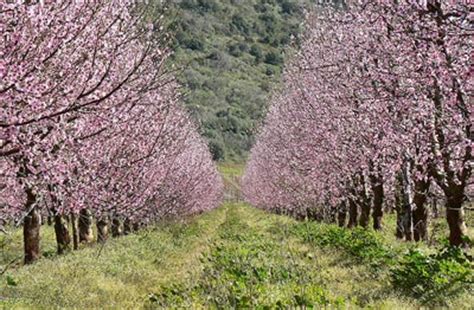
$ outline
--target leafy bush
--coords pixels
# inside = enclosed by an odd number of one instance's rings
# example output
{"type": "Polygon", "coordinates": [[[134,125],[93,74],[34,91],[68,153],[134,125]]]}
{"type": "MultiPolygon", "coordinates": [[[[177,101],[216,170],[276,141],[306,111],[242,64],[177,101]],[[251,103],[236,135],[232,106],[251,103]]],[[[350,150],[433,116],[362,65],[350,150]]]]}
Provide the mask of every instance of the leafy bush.
{"type": "Polygon", "coordinates": [[[254,59],[258,62],[260,62],[263,57],[263,53],[261,47],[255,44],[253,44],[250,49],[250,54],[256,58],[254,59]]]}
{"type": "Polygon", "coordinates": [[[445,303],[445,298],[457,295],[465,291],[473,289],[474,279],[474,259],[461,249],[456,247],[447,247],[442,249],[437,253],[428,255],[417,249],[411,249],[403,258],[399,265],[391,270],[391,278],[393,286],[397,289],[408,295],[419,299],[426,303],[445,303]]]}
{"type": "Polygon", "coordinates": [[[218,5],[217,1],[213,0],[183,0],[181,3],[181,7],[185,9],[195,10],[202,13],[209,12],[213,12],[217,11],[219,6],[218,5]]]}
{"type": "Polygon", "coordinates": [[[237,14],[233,16],[232,15],[231,27],[236,30],[239,31],[244,34],[247,35],[250,33],[251,29],[251,25],[246,21],[242,15],[238,14],[237,14]]]}
{"type": "Polygon", "coordinates": [[[17,286],[18,284],[17,280],[14,279],[11,275],[7,275],[6,278],[6,282],[8,286],[17,286]]]}
{"type": "Polygon", "coordinates": [[[279,54],[276,52],[272,52],[274,51],[267,53],[264,60],[265,63],[273,65],[281,65],[283,62],[283,57],[279,54]]]}
{"type": "Polygon", "coordinates": [[[298,7],[297,3],[288,1],[284,1],[279,5],[281,5],[282,11],[283,13],[287,14],[291,14],[299,11],[299,7],[298,7]]]}
{"type": "Polygon", "coordinates": [[[240,57],[242,54],[242,50],[239,45],[235,43],[228,46],[228,50],[229,54],[235,57],[240,57]]]}
{"type": "Polygon", "coordinates": [[[214,140],[210,140],[209,142],[209,146],[211,154],[212,154],[213,160],[218,161],[223,160],[225,155],[224,146],[220,141],[214,140]]]}
{"type": "Polygon", "coordinates": [[[376,232],[359,228],[352,230],[342,228],[332,225],[319,224],[318,226],[309,225],[304,228],[302,224],[298,224],[296,231],[306,241],[321,247],[330,247],[340,249],[352,257],[357,259],[361,262],[368,263],[373,267],[392,264],[395,256],[394,252],[383,244],[376,232]]]}

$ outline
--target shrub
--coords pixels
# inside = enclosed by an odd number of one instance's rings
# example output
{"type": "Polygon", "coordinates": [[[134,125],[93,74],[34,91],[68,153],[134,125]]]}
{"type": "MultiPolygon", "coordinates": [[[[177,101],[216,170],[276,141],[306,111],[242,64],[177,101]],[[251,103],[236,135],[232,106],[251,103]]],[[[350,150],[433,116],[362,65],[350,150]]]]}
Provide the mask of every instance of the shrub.
{"type": "Polygon", "coordinates": [[[321,247],[330,247],[340,249],[350,256],[357,259],[361,262],[368,263],[375,268],[383,265],[391,265],[394,261],[395,253],[389,248],[383,244],[376,232],[371,231],[361,228],[357,228],[353,230],[349,230],[332,225],[325,225],[321,224],[317,226],[310,225],[306,230],[298,229],[296,233],[301,234],[305,241],[321,247]]]}
{"type": "Polygon", "coordinates": [[[209,146],[211,154],[212,154],[213,160],[218,161],[223,160],[223,159],[225,155],[224,145],[220,141],[214,140],[210,140],[209,142],[209,146]]]}
{"type": "Polygon", "coordinates": [[[228,50],[229,54],[235,57],[240,57],[242,55],[242,51],[239,44],[237,43],[235,43],[228,46],[228,50]]]}
{"type": "Polygon", "coordinates": [[[237,14],[233,16],[232,15],[231,28],[232,28],[242,33],[247,35],[249,34],[251,30],[251,26],[249,24],[244,18],[242,15],[237,14]]]}
{"type": "Polygon", "coordinates": [[[263,53],[261,48],[258,45],[254,44],[253,44],[250,49],[250,54],[256,58],[254,59],[258,62],[260,62],[263,57],[263,53]]]}
{"type": "Polygon", "coordinates": [[[437,253],[428,255],[417,249],[410,250],[403,258],[399,265],[391,270],[391,280],[394,287],[407,295],[418,298],[425,303],[444,303],[445,298],[457,295],[464,291],[473,290],[474,278],[474,259],[461,249],[456,247],[447,247],[442,249],[437,253]]]}
{"type": "Polygon", "coordinates": [[[283,62],[283,58],[279,53],[275,52],[270,52],[266,54],[264,61],[265,63],[273,65],[281,65],[283,62]]]}

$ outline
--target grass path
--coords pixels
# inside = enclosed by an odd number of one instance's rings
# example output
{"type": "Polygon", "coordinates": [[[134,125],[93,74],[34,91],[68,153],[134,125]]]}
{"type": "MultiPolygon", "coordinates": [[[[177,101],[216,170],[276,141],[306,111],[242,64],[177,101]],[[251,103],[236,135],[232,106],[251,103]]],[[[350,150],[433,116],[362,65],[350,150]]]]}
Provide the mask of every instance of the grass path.
{"type": "MultiPolygon", "coordinates": [[[[287,217],[269,214],[239,202],[228,202],[219,208],[184,223],[168,223],[128,236],[111,240],[101,252],[96,245],[64,256],[44,258],[34,265],[13,269],[0,277],[0,308],[77,308],[81,309],[102,308],[178,308],[183,309],[248,308],[268,309],[294,307],[312,307],[404,309],[415,309],[420,307],[418,301],[396,294],[390,287],[386,267],[374,271],[371,265],[347,255],[343,249],[321,247],[310,238],[322,224],[299,222],[287,217]]],[[[468,309],[474,300],[468,293],[449,304],[455,309],[468,309]]],[[[392,246],[405,246],[385,240],[392,246]]]]}
{"type": "Polygon", "coordinates": [[[210,247],[210,251],[205,255],[203,272],[194,274],[191,278],[178,279],[170,285],[161,287],[154,295],[148,306],[162,308],[196,309],[203,308],[253,308],[266,309],[294,307],[329,307],[344,308],[348,306],[356,307],[403,308],[414,308],[412,301],[388,294],[381,289],[386,285],[385,280],[377,281],[364,265],[349,264],[340,252],[323,250],[296,237],[291,230],[305,225],[287,217],[268,214],[242,203],[232,203],[225,206],[228,210],[226,220],[220,225],[218,237],[210,247]]]}
{"type": "MultiPolygon", "coordinates": [[[[218,226],[225,220],[227,209],[221,208],[212,212],[205,214],[186,223],[170,223],[111,241],[102,250],[97,246],[89,247],[62,257],[45,258],[33,265],[11,270],[0,277],[0,307],[12,308],[44,308],[59,307],[92,308],[102,307],[111,308],[134,308],[147,302],[150,293],[178,279],[185,279],[193,274],[201,271],[199,257],[205,252],[216,237],[218,226]]],[[[50,235],[46,232],[45,237],[50,235]]]]}
{"type": "MultiPolygon", "coordinates": [[[[32,266],[14,266],[0,277],[0,309],[23,308],[41,309],[60,308],[93,309],[177,308],[182,309],[248,308],[257,309],[295,308],[343,308],[420,309],[419,301],[398,294],[390,287],[387,265],[375,269],[371,263],[379,252],[379,246],[363,248],[356,257],[349,255],[351,244],[346,245],[349,249],[323,246],[327,234],[334,226],[308,222],[300,222],[288,217],[266,213],[239,201],[238,184],[241,167],[236,164],[219,167],[224,177],[228,200],[220,208],[186,221],[164,223],[128,236],[110,240],[103,249],[96,245],[59,257],[54,254],[54,235],[51,227],[43,226],[43,247],[48,255],[32,266]],[[364,260],[367,255],[372,261],[364,260]]],[[[0,269],[14,257],[21,255],[21,232],[16,232],[9,237],[0,239],[0,269]]],[[[407,248],[407,244],[396,241],[390,233],[376,236],[384,246],[396,252],[407,248]]],[[[465,294],[459,298],[448,303],[454,309],[470,309],[474,303],[474,296],[465,294]]],[[[386,222],[388,232],[393,229],[394,221],[387,215],[386,222]]],[[[365,238],[356,237],[355,242],[365,238]]]]}

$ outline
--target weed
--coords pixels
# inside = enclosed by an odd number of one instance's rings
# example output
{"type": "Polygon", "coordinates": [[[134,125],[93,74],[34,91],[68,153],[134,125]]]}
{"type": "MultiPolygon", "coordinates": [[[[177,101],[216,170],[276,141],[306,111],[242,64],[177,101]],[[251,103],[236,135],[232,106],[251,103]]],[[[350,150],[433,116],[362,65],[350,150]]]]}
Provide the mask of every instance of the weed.
{"type": "Polygon", "coordinates": [[[474,259],[460,248],[454,247],[445,247],[435,254],[428,255],[417,249],[410,249],[408,253],[404,255],[400,263],[391,270],[391,280],[394,288],[399,290],[406,294],[419,299],[425,303],[445,304],[446,298],[455,296],[467,291],[474,289],[474,259]]]}
{"type": "Polygon", "coordinates": [[[395,255],[394,251],[382,242],[376,232],[360,228],[350,230],[333,225],[310,223],[298,223],[293,228],[293,233],[300,237],[305,241],[324,248],[328,247],[333,248],[340,249],[360,263],[368,263],[373,267],[379,267],[383,265],[388,265],[393,264],[395,255]]]}

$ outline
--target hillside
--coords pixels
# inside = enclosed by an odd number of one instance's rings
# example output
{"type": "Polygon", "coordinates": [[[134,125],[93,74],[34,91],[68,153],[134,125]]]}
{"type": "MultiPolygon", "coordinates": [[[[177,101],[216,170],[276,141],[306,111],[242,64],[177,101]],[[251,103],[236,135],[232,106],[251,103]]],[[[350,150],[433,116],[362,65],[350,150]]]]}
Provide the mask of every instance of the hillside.
{"type": "Polygon", "coordinates": [[[187,106],[201,126],[202,133],[209,141],[211,150],[216,160],[242,160],[250,149],[257,124],[262,120],[269,95],[279,82],[284,60],[289,52],[289,46],[297,44],[297,39],[303,18],[303,8],[310,1],[284,0],[185,0],[167,3],[167,11],[163,14],[167,20],[168,29],[174,38],[173,43],[174,54],[173,61],[182,71],[179,78],[184,86],[185,99],[187,106]]]}

